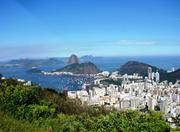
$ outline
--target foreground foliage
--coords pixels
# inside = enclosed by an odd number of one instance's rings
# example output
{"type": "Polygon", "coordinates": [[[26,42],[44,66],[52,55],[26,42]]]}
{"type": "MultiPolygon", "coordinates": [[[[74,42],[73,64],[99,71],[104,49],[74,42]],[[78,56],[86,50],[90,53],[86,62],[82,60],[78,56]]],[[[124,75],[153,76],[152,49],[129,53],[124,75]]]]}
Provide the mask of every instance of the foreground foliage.
{"type": "Polygon", "coordinates": [[[111,131],[118,132],[135,132],[144,131],[157,132],[170,131],[169,126],[166,122],[162,114],[153,111],[149,111],[146,113],[138,112],[140,111],[128,110],[118,111],[105,109],[104,107],[94,107],[90,106],[82,105],[78,99],[73,100],[68,98],[65,93],[59,93],[51,89],[43,89],[39,87],[35,86],[25,86],[15,80],[11,79],[5,80],[0,80],[0,118],[1,116],[0,125],[0,131],[47,131],[82,132],[90,131],[97,132],[107,132],[111,131]]]}

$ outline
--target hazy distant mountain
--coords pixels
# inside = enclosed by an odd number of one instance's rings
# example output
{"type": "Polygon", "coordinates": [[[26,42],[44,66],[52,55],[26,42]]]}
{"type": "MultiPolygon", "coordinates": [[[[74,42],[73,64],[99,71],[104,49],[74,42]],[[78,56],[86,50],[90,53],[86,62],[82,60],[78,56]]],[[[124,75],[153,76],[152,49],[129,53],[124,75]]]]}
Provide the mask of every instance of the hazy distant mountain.
{"type": "Polygon", "coordinates": [[[100,71],[95,64],[94,64],[90,62],[86,62],[82,63],[79,64],[77,62],[76,64],[72,64],[68,65],[61,69],[56,70],[56,71],[71,72],[75,74],[96,74],[100,72],[100,71]]]}
{"type": "Polygon", "coordinates": [[[142,76],[147,76],[147,73],[148,67],[151,67],[153,72],[156,72],[158,69],[158,71],[160,74],[160,78],[161,82],[163,80],[167,80],[173,82],[177,81],[176,80],[176,78],[168,74],[165,70],[157,68],[157,67],[151,65],[136,61],[129,61],[123,65],[122,66],[122,67],[117,70],[121,73],[119,74],[130,74],[137,73],[142,76]]]}
{"type": "Polygon", "coordinates": [[[84,60],[89,59],[95,58],[91,55],[86,55],[84,56],[83,56],[79,59],[86,59],[84,60]]]}
{"type": "Polygon", "coordinates": [[[3,66],[13,66],[28,67],[34,67],[43,66],[47,66],[56,65],[64,63],[60,58],[50,58],[46,59],[22,59],[12,60],[3,64],[0,65],[3,66]]]}
{"type": "Polygon", "coordinates": [[[32,73],[42,73],[42,70],[41,70],[37,68],[32,68],[28,70],[27,71],[27,72],[32,73]]]}

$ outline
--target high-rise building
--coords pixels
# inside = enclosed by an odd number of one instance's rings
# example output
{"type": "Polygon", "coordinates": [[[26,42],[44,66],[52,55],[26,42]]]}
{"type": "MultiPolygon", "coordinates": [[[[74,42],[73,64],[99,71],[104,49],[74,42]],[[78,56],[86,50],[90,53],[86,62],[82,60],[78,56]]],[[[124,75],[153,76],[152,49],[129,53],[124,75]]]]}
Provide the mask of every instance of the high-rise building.
{"type": "Polygon", "coordinates": [[[162,99],[161,99],[159,104],[160,106],[160,111],[164,113],[165,114],[169,113],[168,112],[168,106],[167,108],[168,104],[168,100],[164,98],[162,99]]]}
{"type": "Polygon", "coordinates": [[[152,71],[151,80],[154,80],[155,76],[155,73],[153,72],[152,71]]]}
{"type": "Polygon", "coordinates": [[[155,99],[154,98],[149,96],[147,99],[147,104],[149,109],[154,110],[156,104],[157,104],[155,99]]]}
{"type": "Polygon", "coordinates": [[[158,71],[156,71],[155,76],[155,77],[156,80],[154,81],[159,82],[160,80],[160,75],[158,71]]]}
{"type": "Polygon", "coordinates": [[[147,84],[147,79],[149,78],[145,77],[144,82],[144,89],[147,90],[148,89],[147,84]]]}
{"type": "Polygon", "coordinates": [[[148,79],[151,80],[152,78],[152,68],[150,67],[148,67],[148,79]]]}

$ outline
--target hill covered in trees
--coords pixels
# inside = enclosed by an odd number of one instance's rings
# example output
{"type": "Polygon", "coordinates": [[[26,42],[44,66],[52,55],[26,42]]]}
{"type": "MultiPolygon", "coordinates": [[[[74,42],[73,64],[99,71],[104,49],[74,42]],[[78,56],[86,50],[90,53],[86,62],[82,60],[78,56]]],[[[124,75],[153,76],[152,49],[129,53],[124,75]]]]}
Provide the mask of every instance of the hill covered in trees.
{"type": "Polygon", "coordinates": [[[119,74],[129,74],[138,73],[139,75],[145,77],[143,76],[147,76],[147,73],[148,67],[151,67],[153,72],[154,72],[158,71],[160,74],[160,80],[162,81],[166,80],[170,81],[174,83],[175,82],[177,78],[174,76],[170,76],[172,75],[168,73],[164,70],[151,65],[136,61],[129,61],[123,65],[122,66],[122,67],[117,70],[121,73],[119,74]]]}
{"type": "Polygon", "coordinates": [[[89,62],[79,63],[79,60],[77,56],[73,54],[73,55],[70,56],[68,60],[68,65],[60,69],[56,70],[56,72],[70,72],[76,74],[96,74],[100,72],[100,71],[94,63],[87,61],[89,62]]]}
{"type": "Polygon", "coordinates": [[[82,63],[78,64],[80,63],[70,64],[61,69],[56,70],[56,71],[67,72],[71,72],[75,74],[96,74],[100,72],[100,71],[95,64],[94,64],[90,62],[85,62],[83,63],[82,63]]]}
{"type": "Polygon", "coordinates": [[[80,132],[93,131],[91,132],[102,131],[107,132],[112,131],[116,132],[124,131],[122,132],[131,131],[169,131],[170,126],[166,123],[165,119],[161,113],[152,111],[148,111],[144,113],[134,110],[127,110],[117,111],[112,109],[108,109],[103,107],[91,106],[84,105],[77,99],[73,100],[67,97],[66,93],[59,93],[51,89],[47,89],[36,86],[26,86],[22,83],[18,82],[14,79],[8,79],[4,80],[0,80],[0,114],[1,118],[0,123],[0,131],[51,131],[61,131],[80,132]]]}
{"type": "Polygon", "coordinates": [[[169,75],[175,78],[180,79],[180,69],[178,69],[173,72],[169,73],[169,75]]]}

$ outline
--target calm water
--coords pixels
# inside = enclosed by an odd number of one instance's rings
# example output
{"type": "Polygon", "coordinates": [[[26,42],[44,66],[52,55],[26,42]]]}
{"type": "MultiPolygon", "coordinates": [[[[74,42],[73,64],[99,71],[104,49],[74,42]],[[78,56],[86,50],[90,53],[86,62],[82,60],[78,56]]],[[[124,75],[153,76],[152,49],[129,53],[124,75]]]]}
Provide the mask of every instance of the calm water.
{"type": "Polygon", "coordinates": [[[160,68],[167,70],[171,69],[173,66],[175,69],[180,68],[180,56],[175,56],[171,57],[173,56],[159,57],[153,57],[147,56],[149,57],[113,57],[99,58],[95,58],[90,60],[95,63],[100,69],[104,70],[113,71],[117,69],[122,66],[122,65],[128,61],[133,60],[143,62],[157,67],[160,68]]]}
{"type": "MultiPolygon", "coordinates": [[[[80,89],[83,83],[88,81],[92,79],[90,79],[83,77],[75,77],[62,75],[60,76],[47,76],[39,74],[35,74],[26,72],[28,69],[22,67],[20,68],[15,67],[3,68],[1,66],[0,70],[0,74],[1,73],[6,77],[14,77],[23,79],[27,80],[31,80],[31,81],[41,85],[41,86],[46,87],[50,87],[60,91],[66,88],[66,89],[71,90],[75,90],[80,89]]],[[[91,61],[96,64],[99,69],[103,70],[114,71],[124,64],[125,63],[130,60],[134,60],[139,61],[153,65],[163,69],[168,70],[174,67],[175,69],[180,68],[180,57],[169,57],[165,56],[167,57],[109,57],[97,58],[93,58],[86,60],[81,60],[81,62],[86,61],[91,61]]],[[[50,66],[38,67],[41,69],[47,71],[58,69],[64,66],[64,64],[59,64],[61,65],[50,66]]]]}

